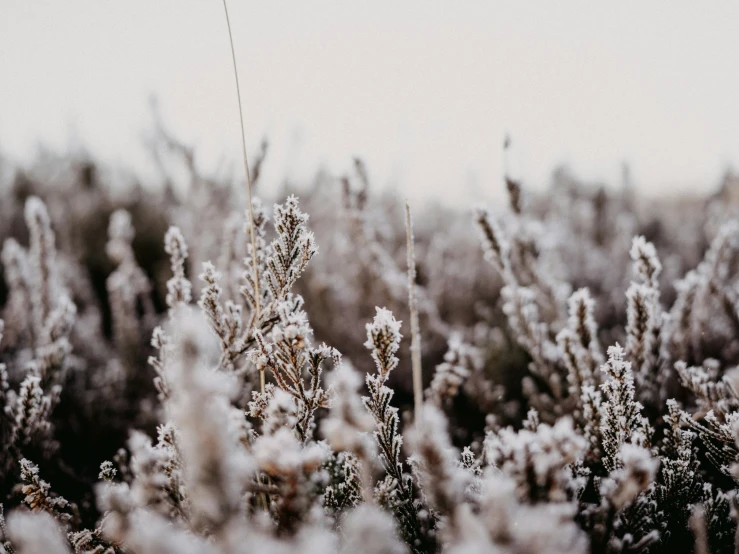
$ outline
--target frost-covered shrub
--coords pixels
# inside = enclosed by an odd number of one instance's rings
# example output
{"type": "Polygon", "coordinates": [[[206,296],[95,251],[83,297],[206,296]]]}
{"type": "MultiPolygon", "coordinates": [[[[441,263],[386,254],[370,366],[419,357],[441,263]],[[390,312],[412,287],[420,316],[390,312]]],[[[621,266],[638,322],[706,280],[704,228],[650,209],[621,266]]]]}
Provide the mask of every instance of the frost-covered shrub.
{"type": "Polygon", "coordinates": [[[528,197],[518,182],[507,180],[511,210],[460,214],[433,207],[415,219],[415,295],[420,323],[425,392],[419,399],[412,396],[406,237],[401,204],[392,196],[372,197],[368,170],[360,163],[338,183],[323,175],[300,199],[292,194],[269,210],[255,198],[251,228],[240,189],[200,173],[188,149],[170,143],[170,154],[183,155],[192,182],[188,192],[125,187],[112,191],[89,163],[51,176],[40,166],[18,175],[1,202],[3,336],[0,342],[0,552],[160,553],[313,552],[490,552],[527,553],[735,551],[739,505],[739,298],[736,275],[739,225],[728,204],[709,201],[705,212],[582,186],[560,171],[547,195],[528,197]]]}

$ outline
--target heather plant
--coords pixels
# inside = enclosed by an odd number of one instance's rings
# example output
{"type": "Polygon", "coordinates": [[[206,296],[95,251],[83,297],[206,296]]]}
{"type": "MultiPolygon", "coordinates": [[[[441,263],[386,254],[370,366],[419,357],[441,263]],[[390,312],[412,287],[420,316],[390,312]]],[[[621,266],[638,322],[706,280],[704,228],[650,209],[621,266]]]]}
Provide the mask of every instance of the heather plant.
{"type": "Polygon", "coordinates": [[[46,188],[32,172],[11,184],[2,225],[2,337],[0,341],[0,552],[296,552],[592,552],[732,552],[736,550],[739,470],[738,304],[736,271],[739,224],[726,206],[701,212],[587,187],[559,171],[549,192],[533,196],[516,180],[506,179],[509,209],[461,214],[439,208],[417,209],[412,228],[399,199],[374,193],[367,168],[357,160],[353,175],[335,180],[323,174],[312,187],[267,209],[266,196],[244,203],[241,193],[199,170],[191,149],[168,137],[168,150],[186,163],[193,185],[186,193],[135,189],[114,194],[89,177],[46,188]],[[82,243],[80,234],[93,220],[98,230],[82,243]],[[88,208],[67,209],[84,197],[88,208]]]}

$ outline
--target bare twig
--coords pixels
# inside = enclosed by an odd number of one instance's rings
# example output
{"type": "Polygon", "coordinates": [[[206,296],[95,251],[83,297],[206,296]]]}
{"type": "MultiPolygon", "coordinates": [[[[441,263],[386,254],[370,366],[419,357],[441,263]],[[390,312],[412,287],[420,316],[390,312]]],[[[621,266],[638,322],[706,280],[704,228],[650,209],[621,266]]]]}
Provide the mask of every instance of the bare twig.
{"type": "Polygon", "coordinates": [[[418,423],[421,413],[423,400],[421,354],[419,323],[417,301],[415,291],[415,283],[416,273],[414,247],[414,240],[410,208],[407,200],[405,205],[406,213],[407,255],[408,277],[408,287],[411,329],[411,355],[413,378],[414,402],[415,419],[418,423]]]}

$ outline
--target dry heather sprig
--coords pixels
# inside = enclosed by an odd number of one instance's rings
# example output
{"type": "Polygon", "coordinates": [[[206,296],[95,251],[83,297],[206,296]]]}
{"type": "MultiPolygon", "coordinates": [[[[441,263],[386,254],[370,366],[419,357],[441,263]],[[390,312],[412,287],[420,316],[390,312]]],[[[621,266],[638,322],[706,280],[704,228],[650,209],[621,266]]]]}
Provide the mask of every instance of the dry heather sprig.
{"type": "Polygon", "coordinates": [[[482,239],[485,259],[493,265],[500,273],[507,284],[512,278],[510,266],[510,246],[499,225],[495,221],[491,219],[487,210],[481,208],[476,211],[476,220],[482,239]]]}
{"type": "Polygon", "coordinates": [[[144,315],[150,317],[154,315],[154,307],[150,297],[151,286],[148,278],[136,261],[132,243],[135,234],[130,215],[126,210],[118,210],[112,214],[108,228],[109,241],[106,246],[107,255],[118,265],[106,280],[106,284],[113,323],[113,335],[121,352],[134,351],[139,347],[140,335],[140,318],[138,314],[140,308],[144,315]]]}
{"type": "Polygon", "coordinates": [[[574,292],[570,297],[568,301],[569,313],[568,326],[578,339],[580,344],[588,352],[590,359],[589,364],[599,364],[603,362],[603,356],[598,339],[598,330],[594,315],[595,306],[595,302],[587,288],[583,288],[574,292]]]}
{"type": "Polygon", "coordinates": [[[436,367],[433,378],[426,392],[427,399],[439,408],[449,407],[461,388],[470,376],[479,373],[483,365],[482,352],[477,348],[464,342],[460,334],[456,333],[451,335],[448,341],[448,349],[444,357],[444,361],[436,367]]]}
{"type": "Polygon", "coordinates": [[[363,398],[364,405],[374,418],[377,427],[374,433],[380,452],[379,456],[386,474],[385,479],[376,485],[375,494],[379,501],[395,512],[404,537],[414,550],[420,552],[435,548],[436,541],[433,535],[428,533],[433,529],[434,521],[422,521],[431,518],[430,512],[418,505],[415,495],[413,478],[404,469],[404,465],[401,459],[401,450],[403,439],[399,429],[398,409],[390,405],[394,391],[385,384],[391,371],[399,364],[396,355],[400,342],[400,322],[396,321],[391,312],[383,308],[377,308],[377,313],[372,322],[366,325],[367,335],[366,347],[371,351],[377,367],[377,375],[367,374],[366,380],[369,396],[363,398]]]}
{"type": "Polygon", "coordinates": [[[222,276],[211,262],[204,262],[203,267],[203,272],[199,277],[205,284],[201,292],[201,296],[198,304],[206,317],[211,328],[219,340],[221,353],[219,367],[233,369],[235,360],[244,352],[242,306],[227,299],[224,306],[221,299],[223,290],[218,283],[222,276]]]}
{"type": "Polygon", "coordinates": [[[626,328],[627,336],[625,352],[626,357],[632,361],[635,373],[641,381],[639,385],[646,386],[650,384],[648,380],[652,372],[653,362],[651,356],[655,330],[657,326],[658,314],[656,308],[656,290],[644,284],[632,283],[626,294],[627,298],[627,324],[626,328]]]}
{"type": "Polygon", "coordinates": [[[310,217],[299,209],[297,197],[290,195],[285,203],[274,207],[274,225],[278,235],[271,244],[270,255],[266,261],[267,267],[267,280],[273,299],[278,302],[284,299],[311,259],[318,252],[313,233],[307,230],[307,222],[310,217]]]}
{"type": "MultiPolygon", "coordinates": [[[[34,440],[42,439],[49,436],[51,429],[51,424],[49,420],[49,416],[53,406],[53,396],[45,395],[41,385],[41,378],[30,373],[22,382],[14,403],[8,406],[9,411],[13,418],[10,434],[11,439],[10,444],[21,449],[27,446],[34,440]]],[[[54,396],[58,396],[58,388],[54,392],[54,396]]]]}
{"type": "Polygon", "coordinates": [[[259,371],[269,370],[279,387],[293,397],[297,408],[296,430],[301,440],[306,441],[312,437],[316,409],[329,407],[330,392],[323,389],[321,379],[325,362],[331,360],[336,367],[340,362],[340,352],[324,344],[315,347],[309,342],[312,331],[308,323],[306,314],[302,309],[302,297],[289,297],[277,306],[280,321],[273,329],[270,342],[260,333],[256,334],[257,347],[250,352],[251,359],[259,371]],[[308,377],[307,383],[304,376],[307,371],[308,377]]]}
{"type": "Polygon", "coordinates": [[[185,264],[188,257],[188,248],[181,231],[178,227],[171,226],[165,236],[165,251],[170,257],[171,269],[174,276],[167,281],[167,291],[166,301],[169,308],[170,317],[173,317],[176,311],[182,306],[186,306],[190,304],[192,297],[192,286],[185,274],[185,264]]]}
{"type": "Polygon", "coordinates": [[[34,333],[37,347],[42,346],[48,342],[49,338],[45,332],[47,319],[56,306],[58,296],[60,292],[55,261],[55,237],[51,228],[50,219],[45,205],[38,197],[31,197],[26,201],[25,210],[25,217],[30,236],[29,255],[31,274],[32,278],[30,299],[34,325],[34,333]]]}
{"type": "Polygon", "coordinates": [[[39,477],[39,467],[23,457],[20,461],[20,476],[23,483],[19,488],[23,496],[23,501],[32,512],[45,512],[53,516],[61,523],[66,525],[74,522],[77,518],[77,507],[63,497],[52,494],[50,484],[39,477]]]}
{"type": "Polygon", "coordinates": [[[728,373],[719,378],[719,369],[716,360],[704,360],[702,367],[688,367],[684,361],[675,362],[675,370],[680,378],[682,386],[691,391],[695,396],[696,405],[699,410],[698,414],[705,413],[712,411],[721,417],[725,416],[739,409],[739,391],[735,389],[736,368],[733,375],[728,373]]]}
{"type": "Polygon", "coordinates": [[[642,236],[638,236],[633,239],[630,255],[634,265],[633,266],[634,272],[640,281],[655,289],[659,287],[659,282],[658,280],[662,270],[662,265],[658,258],[656,250],[653,244],[649,242],[642,236]]]}
{"type": "Polygon", "coordinates": [[[629,443],[639,446],[649,446],[652,432],[649,423],[641,413],[642,407],[640,403],[635,400],[634,380],[630,362],[624,361],[624,350],[617,344],[608,348],[608,360],[600,369],[608,378],[601,386],[604,401],[600,406],[601,419],[600,424],[600,432],[602,436],[604,453],[603,462],[606,468],[610,471],[621,468],[623,463],[620,457],[620,452],[623,445],[629,443]]]}
{"type": "MultiPolygon", "coordinates": [[[[28,255],[24,248],[13,238],[7,238],[3,244],[2,255],[5,282],[8,288],[8,300],[4,311],[5,317],[12,325],[5,330],[6,341],[15,346],[22,341],[24,335],[28,333],[34,333],[31,324],[31,315],[27,309],[30,304],[30,299],[32,292],[30,288],[30,271],[28,255]]],[[[33,334],[30,338],[33,342],[33,334]]]]}
{"type": "Polygon", "coordinates": [[[28,300],[31,317],[19,319],[14,326],[14,340],[28,340],[26,352],[11,359],[14,372],[10,373],[5,363],[0,370],[0,397],[3,401],[3,409],[0,418],[0,442],[2,449],[0,456],[0,475],[5,476],[23,455],[30,450],[35,455],[50,456],[59,446],[54,437],[54,427],[51,416],[60,399],[63,384],[71,364],[70,357],[72,346],[70,338],[77,318],[77,309],[59,280],[59,269],[54,236],[46,208],[40,199],[32,197],[27,200],[25,213],[31,244],[28,258],[17,243],[6,241],[3,256],[5,264],[11,271],[19,299],[28,300]],[[10,386],[20,381],[17,391],[10,386]]]}
{"type": "Polygon", "coordinates": [[[170,392],[168,382],[168,376],[170,359],[173,348],[172,340],[161,327],[157,326],[152,333],[151,346],[155,348],[158,352],[158,357],[152,356],[148,357],[148,362],[154,369],[156,376],[153,381],[160,401],[164,401],[169,396],[170,392]]]}
{"type": "Polygon", "coordinates": [[[386,380],[390,373],[398,364],[399,360],[395,355],[399,347],[402,336],[400,332],[401,322],[396,320],[391,312],[384,308],[377,308],[372,324],[366,324],[367,340],[364,344],[366,348],[370,349],[372,358],[375,362],[378,372],[382,380],[386,380]]]}
{"type": "Polygon", "coordinates": [[[575,406],[574,413],[576,420],[583,428],[588,425],[588,420],[584,416],[585,404],[590,403],[592,408],[593,398],[589,392],[586,396],[584,390],[596,384],[596,369],[604,361],[597,337],[597,326],[593,315],[594,303],[587,288],[583,288],[572,294],[568,302],[569,308],[569,315],[567,327],[561,330],[557,335],[556,340],[561,353],[563,363],[567,370],[568,391],[571,399],[570,403],[575,406]]]}

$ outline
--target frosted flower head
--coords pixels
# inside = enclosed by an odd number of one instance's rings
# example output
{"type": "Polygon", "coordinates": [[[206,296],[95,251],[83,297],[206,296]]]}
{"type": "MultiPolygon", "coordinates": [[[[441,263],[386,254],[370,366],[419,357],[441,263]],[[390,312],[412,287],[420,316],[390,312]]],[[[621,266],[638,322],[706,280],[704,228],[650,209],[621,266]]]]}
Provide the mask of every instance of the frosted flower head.
{"type": "Polygon", "coordinates": [[[185,263],[188,256],[188,248],[183,236],[179,228],[171,225],[165,236],[165,252],[170,256],[170,260],[173,276],[167,283],[167,291],[166,302],[170,309],[170,316],[177,307],[189,304],[192,298],[191,290],[192,286],[190,282],[185,275],[185,263]]]}
{"type": "Polygon", "coordinates": [[[101,463],[100,468],[99,479],[108,482],[112,481],[117,473],[117,471],[111,461],[105,461],[101,463]]]}
{"type": "Polygon", "coordinates": [[[165,243],[164,251],[174,260],[180,260],[184,261],[189,256],[187,245],[180,229],[175,226],[170,226],[165,235],[164,245],[165,243]]]}
{"type": "Polygon", "coordinates": [[[275,326],[272,332],[272,339],[275,344],[284,341],[300,348],[304,347],[308,345],[307,339],[312,335],[312,330],[308,321],[306,312],[299,307],[302,306],[302,298],[296,297],[297,302],[293,304],[292,299],[289,295],[285,300],[277,304],[276,310],[280,318],[280,322],[275,326]]]}
{"type": "Polygon", "coordinates": [[[299,209],[297,197],[291,195],[284,204],[274,204],[274,226],[278,236],[272,241],[270,248],[270,255],[266,262],[266,273],[267,283],[272,296],[276,300],[283,300],[289,293],[291,288],[300,276],[313,256],[317,254],[318,250],[313,233],[307,230],[306,225],[309,217],[299,209]]]}
{"type": "Polygon", "coordinates": [[[624,360],[624,349],[617,343],[614,345],[609,347],[607,351],[608,356],[608,360],[601,368],[602,372],[615,379],[621,379],[626,373],[631,371],[631,363],[624,360]]]}
{"type": "Polygon", "coordinates": [[[47,238],[53,239],[53,235],[51,235],[51,225],[50,220],[46,206],[42,200],[35,196],[31,196],[26,201],[24,213],[27,225],[32,234],[37,233],[47,238]]]}
{"type": "Polygon", "coordinates": [[[209,261],[205,261],[202,266],[203,270],[199,277],[203,281],[208,284],[212,284],[217,283],[221,279],[222,275],[219,271],[217,271],[213,263],[209,261]]]}
{"type": "Polygon", "coordinates": [[[634,272],[641,281],[652,286],[657,286],[662,267],[655,248],[653,244],[649,242],[642,236],[637,236],[633,238],[630,254],[633,264],[634,272]]]}
{"type": "MultiPolygon", "coordinates": [[[[261,198],[254,196],[252,198],[251,214],[253,217],[254,226],[257,231],[263,231],[264,226],[269,217],[261,199],[261,198]]],[[[243,230],[245,235],[248,236],[251,232],[250,215],[249,210],[246,210],[244,216],[244,222],[243,230]]]]}
{"type": "Polygon", "coordinates": [[[509,259],[510,245],[496,221],[491,219],[487,210],[483,208],[476,210],[476,221],[481,235],[485,259],[489,262],[497,269],[502,272],[507,270],[509,263],[509,259]]]}
{"type": "Polygon", "coordinates": [[[294,195],[289,195],[283,204],[274,204],[275,224],[279,233],[284,225],[296,226],[303,225],[307,223],[309,219],[309,214],[302,212],[299,207],[299,201],[298,197],[294,195]]]}
{"type": "Polygon", "coordinates": [[[570,297],[568,301],[569,315],[569,328],[577,334],[583,347],[588,348],[593,340],[596,338],[596,327],[593,315],[595,304],[587,288],[581,288],[574,292],[570,297]]]}
{"type": "Polygon", "coordinates": [[[372,351],[372,356],[376,364],[379,373],[384,378],[398,365],[398,359],[395,355],[399,347],[400,341],[402,337],[400,333],[401,322],[396,320],[391,311],[384,308],[377,307],[375,317],[371,323],[366,324],[367,340],[363,345],[372,351]]]}

